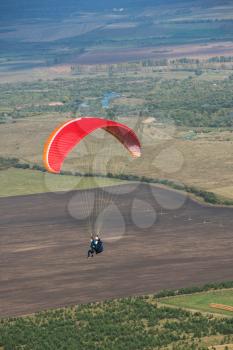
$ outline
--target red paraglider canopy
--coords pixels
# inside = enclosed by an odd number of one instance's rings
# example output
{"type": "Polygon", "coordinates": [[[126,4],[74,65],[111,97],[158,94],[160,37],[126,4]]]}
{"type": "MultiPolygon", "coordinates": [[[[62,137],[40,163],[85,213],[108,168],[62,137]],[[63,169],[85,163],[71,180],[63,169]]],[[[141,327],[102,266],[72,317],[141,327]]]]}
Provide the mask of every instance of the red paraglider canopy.
{"type": "Polygon", "coordinates": [[[118,139],[131,154],[135,158],[141,156],[141,147],[140,142],[133,130],[126,126],[115,121],[92,117],[86,117],[71,120],[63,124],[54,130],[47,141],[44,148],[44,154],[43,158],[44,164],[47,170],[54,173],[59,173],[65,159],[68,154],[81,140],[94,131],[99,128],[103,129],[118,139]]]}

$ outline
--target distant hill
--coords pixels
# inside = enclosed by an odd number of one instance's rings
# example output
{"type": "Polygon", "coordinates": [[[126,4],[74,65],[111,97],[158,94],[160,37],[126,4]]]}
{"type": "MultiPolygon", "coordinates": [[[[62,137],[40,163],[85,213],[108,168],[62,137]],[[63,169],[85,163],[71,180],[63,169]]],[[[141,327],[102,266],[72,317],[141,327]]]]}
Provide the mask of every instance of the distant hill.
{"type": "Polygon", "coordinates": [[[0,2],[0,19],[2,20],[6,19],[33,18],[38,17],[42,18],[55,17],[59,16],[60,18],[70,14],[74,11],[82,11],[86,10],[93,11],[97,11],[108,10],[112,8],[126,8],[130,9],[137,8],[144,8],[150,6],[156,6],[160,5],[167,6],[171,4],[181,4],[185,7],[189,7],[189,4],[204,6],[224,5],[230,3],[230,0],[205,0],[204,3],[200,0],[159,0],[102,0],[98,1],[94,0],[33,0],[4,0],[0,2]]]}
{"type": "Polygon", "coordinates": [[[2,64],[0,69],[4,70],[14,68],[12,60],[20,60],[24,67],[24,60],[30,61],[30,65],[48,65],[77,62],[77,57],[90,50],[127,49],[150,47],[154,48],[174,45],[199,44],[227,41],[233,41],[233,7],[232,0],[182,0],[57,0],[2,0],[0,4],[0,57],[2,64]],[[12,62],[10,68],[8,62],[12,62]]]}

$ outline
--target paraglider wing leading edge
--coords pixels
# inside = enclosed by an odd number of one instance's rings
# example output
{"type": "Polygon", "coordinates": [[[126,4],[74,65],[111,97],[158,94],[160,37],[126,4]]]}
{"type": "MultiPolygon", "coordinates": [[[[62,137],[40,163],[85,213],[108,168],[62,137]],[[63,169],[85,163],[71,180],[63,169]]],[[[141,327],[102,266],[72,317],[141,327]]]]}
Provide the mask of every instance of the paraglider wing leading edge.
{"type": "Polygon", "coordinates": [[[83,139],[89,134],[100,128],[111,134],[130,152],[132,156],[136,158],[141,156],[141,147],[140,142],[135,132],[126,125],[113,121],[100,118],[89,117],[74,119],[64,123],[53,131],[49,137],[44,147],[43,161],[46,168],[49,172],[56,173],[60,173],[62,165],[66,157],[73,148],[83,139]]]}

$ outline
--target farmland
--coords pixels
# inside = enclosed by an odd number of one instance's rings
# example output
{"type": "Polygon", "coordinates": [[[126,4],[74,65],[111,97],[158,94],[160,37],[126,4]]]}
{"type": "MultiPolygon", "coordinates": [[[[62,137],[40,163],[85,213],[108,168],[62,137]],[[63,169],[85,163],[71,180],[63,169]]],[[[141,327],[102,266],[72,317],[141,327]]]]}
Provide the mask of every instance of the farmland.
{"type": "Polygon", "coordinates": [[[209,1],[205,4],[201,1],[171,1],[167,4],[157,1],[150,1],[145,4],[139,1],[132,2],[124,1],[118,9],[119,2],[113,1],[103,1],[97,4],[81,1],[78,6],[74,1],[67,2],[66,7],[60,0],[54,7],[52,1],[43,3],[36,6],[31,3],[28,11],[24,11],[24,6],[15,8],[10,4],[3,4],[0,8],[0,14],[3,19],[0,29],[0,41],[2,49],[0,67],[1,71],[14,71],[28,68],[52,66],[58,64],[91,63],[112,63],[132,61],[153,58],[182,57],[200,53],[206,55],[210,54],[221,55],[231,54],[224,46],[227,42],[232,42],[232,1],[225,1],[223,5],[221,1],[209,1]],[[173,50],[176,46],[181,47],[176,54],[173,50]],[[215,48],[215,44],[219,44],[219,48],[215,48]],[[42,7],[46,8],[46,15],[42,7]],[[204,46],[210,44],[209,49],[204,46]],[[10,12],[11,16],[6,15],[10,12]]]}
{"type": "Polygon", "coordinates": [[[223,315],[232,316],[232,312],[210,307],[210,304],[222,304],[226,305],[233,306],[233,294],[231,289],[229,290],[212,291],[188,295],[186,295],[162,299],[162,304],[174,306],[189,309],[201,311],[201,312],[218,313],[223,315]]]}
{"type": "MultiPolygon", "coordinates": [[[[232,254],[233,200],[233,5],[231,0],[102,0],[98,2],[91,0],[31,0],[0,2],[0,350],[233,350],[233,258],[232,254]],[[140,158],[133,158],[112,135],[101,129],[94,131],[77,144],[66,157],[59,174],[49,174],[43,163],[44,144],[55,127],[69,120],[93,116],[117,121],[133,129],[140,140],[142,153],[140,158]],[[99,242],[97,235],[102,239],[103,251],[90,257],[87,251],[99,242]]],[[[62,153],[57,145],[56,153],[62,153]]]]}
{"type": "Polygon", "coordinates": [[[41,350],[59,350],[64,348],[85,350],[90,348],[120,350],[126,347],[130,350],[150,348],[164,350],[170,349],[191,350],[226,349],[225,345],[229,344],[232,340],[232,319],[216,318],[198,313],[194,314],[184,310],[165,307],[157,307],[156,300],[152,296],[121,299],[76,306],[46,311],[22,318],[7,319],[0,322],[0,343],[6,350],[19,348],[41,350]]]}
{"type": "Polygon", "coordinates": [[[0,298],[0,315],[5,318],[0,321],[0,344],[5,350],[23,347],[27,349],[65,349],[69,344],[69,349],[88,349],[91,343],[97,349],[123,349],[127,343],[127,349],[145,349],[145,344],[156,349],[203,350],[213,345],[232,344],[232,318],[228,315],[208,308],[209,303],[214,302],[232,305],[232,289],[212,290],[214,289],[232,287],[232,283],[218,284],[223,279],[229,281],[232,277],[232,209],[211,207],[198,204],[175,191],[144,185],[127,184],[113,187],[115,195],[110,197],[124,219],[125,228],[119,219],[115,220],[116,213],[114,207],[108,212],[109,220],[108,227],[102,226],[102,236],[105,242],[105,253],[101,256],[96,256],[89,261],[85,257],[90,226],[87,220],[75,218],[73,210],[77,213],[82,212],[87,199],[86,190],[73,191],[61,194],[53,193],[1,198],[0,202],[1,216],[0,220],[1,234],[0,261],[1,271],[0,298]],[[169,287],[177,293],[181,287],[190,287],[181,289],[182,293],[192,293],[210,280],[217,283],[208,286],[210,291],[166,298],[160,296],[167,293],[160,291],[169,287]],[[147,227],[152,212],[156,212],[156,221],[152,226],[147,227]],[[207,316],[206,311],[215,314],[207,316]],[[15,317],[28,314],[32,316],[15,317]],[[140,204],[135,207],[135,200],[140,204]],[[165,205],[171,208],[165,210],[165,205]]]}
{"type": "MultiPolygon", "coordinates": [[[[98,133],[87,139],[86,143],[80,144],[67,159],[63,170],[87,173],[92,167],[93,159],[99,158],[99,164],[104,161],[104,148],[108,155],[115,150],[109,171],[117,174],[120,170],[127,174],[167,179],[213,192],[224,198],[233,199],[232,172],[232,162],[231,158],[233,141],[232,133],[233,129],[232,120],[233,107],[232,94],[232,58],[215,57],[202,60],[184,59],[165,61],[147,61],[107,66],[88,66],[59,67],[48,70],[46,74],[34,81],[0,84],[0,121],[0,157],[18,158],[23,163],[42,165],[43,144],[52,130],[57,126],[69,118],[90,115],[113,118],[130,126],[137,132],[143,147],[143,155],[140,161],[131,162],[123,154],[120,146],[111,138],[98,133]],[[115,91],[120,97],[110,102],[109,108],[103,108],[101,102],[107,91],[115,91]],[[124,166],[116,167],[120,156],[124,166]]],[[[102,171],[107,172],[103,165],[102,171]]]]}
{"type": "Polygon", "coordinates": [[[179,192],[145,184],[131,184],[95,189],[0,198],[1,215],[0,219],[1,235],[0,258],[1,273],[0,296],[0,316],[23,315],[45,309],[135,295],[154,293],[169,288],[173,289],[232,279],[232,208],[215,207],[197,203],[179,192]],[[100,229],[105,245],[105,252],[87,261],[86,253],[94,226],[100,229]],[[105,219],[99,220],[101,213],[105,213],[105,219]]]}

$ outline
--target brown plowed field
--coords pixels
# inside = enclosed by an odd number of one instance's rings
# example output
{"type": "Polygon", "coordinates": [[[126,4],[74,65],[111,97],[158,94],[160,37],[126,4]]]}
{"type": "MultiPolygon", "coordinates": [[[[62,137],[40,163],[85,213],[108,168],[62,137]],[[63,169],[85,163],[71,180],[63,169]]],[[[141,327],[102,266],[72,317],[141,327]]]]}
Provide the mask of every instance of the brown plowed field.
{"type": "Polygon", "coordinates": [[[92,65],[93,64],[113,64],[125,62],[149,59],[178,59],[182,57],[197,58],[207,58],[222,55],[227,55],[231,56],[233,53],[233,46],[231,42],[219,42],[219,43],[180,45],[154,47],[134,48],[121,49],[95,50],[90,50],[85,53],[78,56],[72,58],[71,63],[92,65]]]}
{"type": "MultiPolygon", "coordinates": [[[[165,206],[182,201],[181,195],[176,192],[160,188],[154,188],[154,197],[150,186],[142,184],[128,192],[112,198],[124,216],[126,227],[125,234],[119,239],[106,239],[104,253],[88,260],[86,258],[86,252],[89,242],[86,222],[76,220],[69,215],[68,204],[74,194],[80,197],[80,209],[81,211],[83,191],[61,195],[55,194],[44,194],[16,197],[0,198],[0,316],[28,314],[38,310],[125,296],[152,293],[165,288],[176,288],[209,282],[233,279],[233,209],[227,208],[208,207],[187,199],[181,208],[174,210],[161,208],[156,199],[165,206]],[[134,199],[149,202],[152,210],[157,212],[157,219],[154,225],[145,229],[139,229],[130,218],[134,199]]],[[[150,214],[150,208],[144,202],[140,202],[138,216],[141,226],[150,214]]],[[[117,233],[117,223],[113,221],[113,231],[117,233]]]]}

